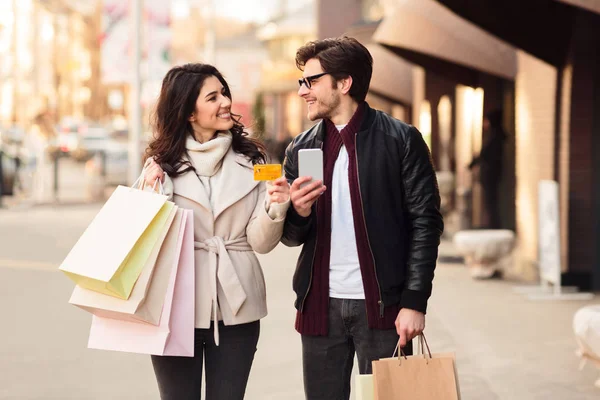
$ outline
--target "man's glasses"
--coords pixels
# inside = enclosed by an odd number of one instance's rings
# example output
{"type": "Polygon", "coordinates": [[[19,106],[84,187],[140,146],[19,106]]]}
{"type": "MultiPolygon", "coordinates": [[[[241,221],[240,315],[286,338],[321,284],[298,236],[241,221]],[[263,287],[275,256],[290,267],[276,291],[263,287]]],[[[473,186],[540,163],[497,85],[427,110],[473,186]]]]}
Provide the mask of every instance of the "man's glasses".
{"type": "Polygon", "coordinates": [[[330,74],[330,72],[324,72],[322,73],[306,77],[298,80],[298,81],[300,88],[303,84],[309,89],[311,89],[312,83],[315,80],[325,75],[330,74]]]}

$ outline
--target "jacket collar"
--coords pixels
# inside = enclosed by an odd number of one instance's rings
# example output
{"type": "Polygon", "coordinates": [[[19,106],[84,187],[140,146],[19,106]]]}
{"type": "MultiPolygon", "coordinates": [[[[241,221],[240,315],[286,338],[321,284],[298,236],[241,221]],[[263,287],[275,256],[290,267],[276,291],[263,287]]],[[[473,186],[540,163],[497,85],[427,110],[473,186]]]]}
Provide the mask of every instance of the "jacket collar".
{"type": "Polygon", "coordinates": [[[228,208],[244,197],[254,189],[260,182],[253,179],[253,163],[246,157],[234,152],[233,148],[230,148],[223,160],[221,169],[218,173],[219,177],[216,185],[212,190],[214,209],[211,207],[211,203],[205,190],[199,178],[193,170],[184,173],[174,178],[173,177],[174,193],[197,203],[207,210],[212,211],[214,220],[228,208]]]}
{"type": "Polygon", "coordinates": [[[371,108],[367,102],[365,102],[365,108],[363,120],[361,124],[360,131],[361,132],[363,132],[369,130],[373,124],[375,120],[377,113],[377,111],[371,108]]]}

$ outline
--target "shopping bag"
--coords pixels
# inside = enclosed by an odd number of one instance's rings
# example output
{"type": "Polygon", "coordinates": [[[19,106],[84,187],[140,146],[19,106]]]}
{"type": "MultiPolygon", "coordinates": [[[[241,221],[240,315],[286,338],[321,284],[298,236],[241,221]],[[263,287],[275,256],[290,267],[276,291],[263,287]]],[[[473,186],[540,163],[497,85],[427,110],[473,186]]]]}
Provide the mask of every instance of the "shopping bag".
{"type": "Polygon", "coordinates": [[[374,400],[374,390],[373,375],[369,374],[357,374],[355,381],[355,400],[374,400]]]}
{"type": "Polygon", "coordinates": [[[174,206],[164,195],[119,185],[69,253],[59,268],[81,287],[123,299],[128,299],[135,283],[151,253],[157,240],[164,231],[165,225],[174,206]]]}
{"type": "Polygon", "coordinates": [[[181,242],[180,238],[184,211],[175,207],[172,212],[170,228],[158,240],[138,280],[134,286],[131,296],[126,300],[120,299],[76,286],[68,303],[79,307],[98,316],[136,322],[145,322],[155,325],[159,324],[168,285],[174,261],[181,251],[181,242]]]}
{"type": "Polygon", "coordinates": [[[193,216],[191,210],[185,210],[180,238],[181,244],[181,252],[175,261],[171,272],[165,301],[163,307],[159,325],[155,326],[147,324],[93,316],[88,344],[88,348],[146,354],[194,357],[195,287],[193,216]]]}
{"type": "Polygon", "coordinates": [[[460,400],[460,392],[458,384],[458,376],[456,370],[454,353],[432,354],[422,334],[419,339],[424,341],[426,349],[423,354],[412,356],[403,356],[401,350],[399,356],[395,357],[373,361],[374,400],[382,400],[413,399],[426,400],[460,400]]]}

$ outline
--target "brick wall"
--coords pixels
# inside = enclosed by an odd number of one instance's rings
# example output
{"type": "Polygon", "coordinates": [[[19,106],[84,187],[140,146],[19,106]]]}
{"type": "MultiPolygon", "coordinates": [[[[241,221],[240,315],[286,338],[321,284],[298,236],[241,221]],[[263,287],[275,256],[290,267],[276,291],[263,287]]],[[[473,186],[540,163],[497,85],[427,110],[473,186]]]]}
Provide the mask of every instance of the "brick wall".
{"type": "Polygon", "coordinates": [[[515,85],[516,149],[516,211],[518,244],[520,249],[518,268],[523,279],[534,278],[537,272],[538,218],[537,208],[538,180],[554,178],[554,164],[555,110],[557,71],[554,67],[520,50],[517,57],[518,71],[515,85]]]}

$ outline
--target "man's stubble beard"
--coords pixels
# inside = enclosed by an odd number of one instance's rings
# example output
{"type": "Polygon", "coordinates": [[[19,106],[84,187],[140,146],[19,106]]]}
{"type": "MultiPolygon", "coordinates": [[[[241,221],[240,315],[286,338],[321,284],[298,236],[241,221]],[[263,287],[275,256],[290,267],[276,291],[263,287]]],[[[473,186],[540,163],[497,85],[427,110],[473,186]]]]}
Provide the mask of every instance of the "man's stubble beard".
{"type": "Polygon", "coordinates": [[[338,108],[341,102],[339,94],[333,93],[328,102],[326,103],[318,101],[316,102],[321,106],[318,108],[323,108],[322,110],[318,111],[314,118],[311,118],[312,121],[323,119],[329,119],[330,121],[334,110],[338,108]]]}

